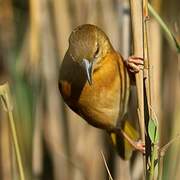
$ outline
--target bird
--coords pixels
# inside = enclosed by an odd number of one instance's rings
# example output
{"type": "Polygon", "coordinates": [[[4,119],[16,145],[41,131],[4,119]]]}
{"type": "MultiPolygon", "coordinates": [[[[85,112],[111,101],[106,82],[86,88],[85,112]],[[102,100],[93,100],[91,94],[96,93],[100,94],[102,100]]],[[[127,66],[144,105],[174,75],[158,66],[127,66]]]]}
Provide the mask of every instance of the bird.
{"type": "Polygon", "coordinates": [[[86,122],[95,127],[105,130],[110,136],[115,147],[121,158],[126,160],[130,159],[132,152],[136,149],[144,153],[144,144],[139,140],[139,133],[133,126],[128,119],[128,107],[130,92],[131,80],[135,73],[139,72],[139,70],[143,69],[143,58],[139,57],[131,56],[126,60],[124,60],[121,54],[114,49],[108,37],[105,32],[95,25],[91,24],[84,24],[75,28],[71,33],[69,39],[69,46],[61,64],[59,74],[58,86],[64,101],[69,107],[73,111],[83,118],[86,122]]]}

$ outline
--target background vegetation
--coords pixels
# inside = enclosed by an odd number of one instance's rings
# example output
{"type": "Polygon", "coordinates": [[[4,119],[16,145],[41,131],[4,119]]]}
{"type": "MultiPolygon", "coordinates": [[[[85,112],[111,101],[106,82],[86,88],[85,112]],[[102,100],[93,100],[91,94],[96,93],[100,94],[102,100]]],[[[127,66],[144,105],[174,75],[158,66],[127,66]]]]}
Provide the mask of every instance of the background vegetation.
{"type": "MultiPolygon", "coordinates": [[[[103,29],[109,36],[114,47],[126,58],[132,53],[130,19],[129,2],[124,0],[30,0],[0,0],[0,83],[3,84],[8,81],[11,87],[11,92],[13,100],[13,115],[15,120],[25,173],[26,179],[42,180],[86,180],[109,179],[101,154],[103,152],[109,168],[114,179],[135,179],[139,180],[142,174],[142,162],[138,155],[134,155],[131,162],[124,162],[118,157],[112,148],[110,141],[102,131],[89,126],[84,121],[65,106],[58,90],[58,70],[68,45],[68,37],[72,29],[78,25],[86,23],[92,23],[97,25],[103,29]]],[[[180,132],[180,64],[178,54],[169,44],[166,37],[155,20],[150,17],[150,56],[153,62],[153,83],[155,111],[159,123],[160,139],[160,146],[165,144],[180,132]]],[[[6,114],[1,105],[0,112],[0,179],[4,180],[19,179],[10,130],[6,114]]],[[[178,41],[180,41],[180,4],[179,0],[174,0],[170,1],[152,0],[151,4],[166,22],[178,41]]],[[[163,175],[163,179],[180,179],[180,144],[178,139],[170,147],[165,156],[163,175]]],[[[135,100],[132,100],[132,109],[135,109],[135,100]]],[[[135,112],[132,112],[132,118],[135,118],[135,112]]]]}

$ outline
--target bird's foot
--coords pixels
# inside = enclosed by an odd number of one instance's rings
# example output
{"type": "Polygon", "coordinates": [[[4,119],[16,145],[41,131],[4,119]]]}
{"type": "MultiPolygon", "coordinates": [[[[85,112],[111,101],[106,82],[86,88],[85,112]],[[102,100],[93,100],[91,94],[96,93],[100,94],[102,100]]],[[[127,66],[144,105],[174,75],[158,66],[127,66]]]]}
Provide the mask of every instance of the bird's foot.
{"type": "Polygon", "coordinates": [[[133,56],[129,56],[127,60],[125,61],[126,63],[126,65],[129,71],[133,73],[138,73],[139,71],[144,69],[144,59],[140,57],[133,56]]]}
{"type": "Polygon", "coordinates": [[[135,150],[139,151],[144,154],[145,154],[145,144],[140,140],[136,141],[132,139],[121,129],[121,132],[124,137],[129,143],[130,145],[131,143],[132,148],[133,146],[135,150]]]}
{"type": "Polygon", "coordinates": [[[136,141],[134,141],[133,144],[134,144],[133,147],[137,150],[144,154],[145,154],[145,143],[144,143],[140,140],[136,141]]]}

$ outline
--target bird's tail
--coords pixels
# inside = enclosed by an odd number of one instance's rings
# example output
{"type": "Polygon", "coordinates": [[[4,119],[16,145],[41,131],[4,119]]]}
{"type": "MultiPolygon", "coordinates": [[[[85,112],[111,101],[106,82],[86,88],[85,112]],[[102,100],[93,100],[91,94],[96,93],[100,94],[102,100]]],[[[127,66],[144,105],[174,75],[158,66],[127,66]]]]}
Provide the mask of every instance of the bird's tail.
{"type": "MultiPolygon", "coordinates": [[[[121,135],[113,133],[110,134],[114,147],[115,146],[116,149],[121,158],[123,158],[125,160],[131,159],[130,158],[134,149],[125,138],[121,135]]],[[[139,137],[139,135],[137,131],[133,126],[127,119],[126,122],[125,120],[121,127],[126,134],[133,140],[137,140],[139,137]]]]}

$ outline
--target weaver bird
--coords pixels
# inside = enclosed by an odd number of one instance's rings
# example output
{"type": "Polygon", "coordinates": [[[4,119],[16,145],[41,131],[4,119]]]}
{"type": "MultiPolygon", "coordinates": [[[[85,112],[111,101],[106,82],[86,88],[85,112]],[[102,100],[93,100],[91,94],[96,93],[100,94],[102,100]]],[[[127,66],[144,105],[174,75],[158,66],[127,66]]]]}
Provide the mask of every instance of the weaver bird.
{"type": "Polygon", "coordinates": [[[127,118],[128,105],[130,90],[130,72],[138,72],[141,68],[143,64],[143,60],[141,58],[131,57],[126,61],[124,61],[121,55],[115,51],[111,44],[109,39],[104,32],[95,25],[86,24],[78,27],[73,30],[69,38],[69,46],[61,65],[59,79],[59,88],[62,96],[66,104],[75,112],[87,121],[92,126],[106,130],[110,135],[114,144],[117,148],[120,155],[123,159],[129,159],[134,148],[139,150],[144,151],[144,145],[137,141],[138,134],[131,124],[129,122],[127,118]]]}

